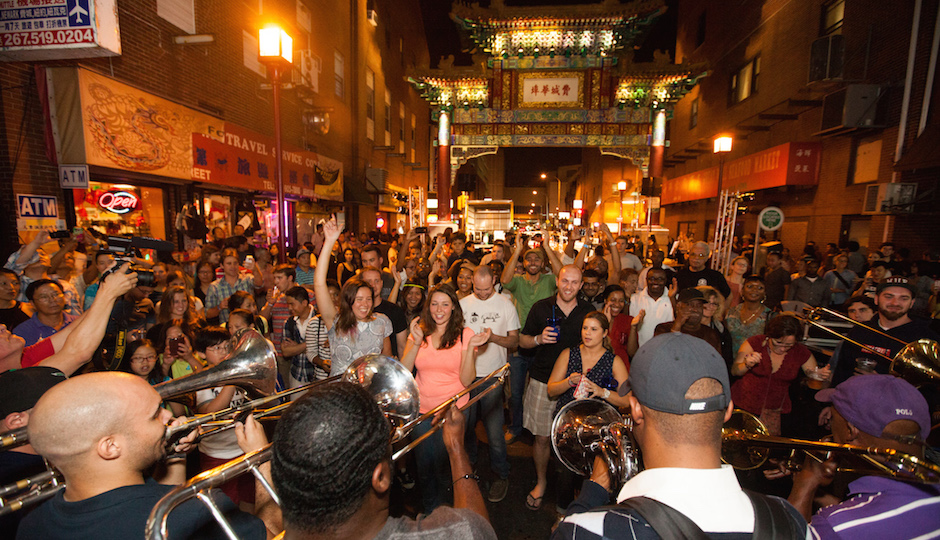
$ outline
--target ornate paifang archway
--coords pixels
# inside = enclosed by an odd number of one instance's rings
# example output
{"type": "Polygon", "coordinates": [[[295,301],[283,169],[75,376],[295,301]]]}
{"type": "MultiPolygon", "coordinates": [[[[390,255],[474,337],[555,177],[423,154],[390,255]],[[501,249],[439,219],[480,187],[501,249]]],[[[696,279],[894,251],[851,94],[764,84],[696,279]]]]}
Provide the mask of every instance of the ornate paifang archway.
{"type": "Polygon", "coordinates": [[[644,0],[624,4],[611,0],[589,5],[529,7],[508,7],[500,0],[493,0],[490,8],[456,3],[450,16],[487,56],[474,67],[452,67],[453,59],[442,60],[438,69],[415,73],[408,79],[432,105],[438,128],[437,180],[439,215],[446,217],[450,212],[450,189],[459,166],[474,157],[494,153],[502,146],[561,146],[598,147],[602,153],[630,159],[647,175],[660,176],[665,121],[673,105],[707,74],[705,65],[674,65],[666,54],[658,55],[653,63],[633,64],[630,57],[633,45],[665,10],[664,0],[644,0]]]}

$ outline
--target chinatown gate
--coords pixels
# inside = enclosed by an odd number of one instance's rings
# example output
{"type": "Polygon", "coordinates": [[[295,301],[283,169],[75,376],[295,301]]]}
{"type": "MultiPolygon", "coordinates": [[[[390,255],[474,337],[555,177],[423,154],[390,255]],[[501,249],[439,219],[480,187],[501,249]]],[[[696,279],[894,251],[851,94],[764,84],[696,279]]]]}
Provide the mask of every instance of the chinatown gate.
{"type": "Polygon", "coordinates": [[[493,0],[490,8],[455,3],[450,16],[487,56],[472,67],[455,67],[443,59],[438,69],[416,73],[408,79],[430,104],[438,125],[436,179],[439,219],[446,220],[450,217],[451,188],[458,168],[472,158],[498,152],[499,147],[597,147],[601,154],[630,159],[642,172],[644,178],[661,177],[665,137],[665,123],[673,105],[707,74],[704,65],[674,65],[664,53],[652,63],[634,64],[629,60],[634,45],[666,9],[662,0],[635,1],[626,5],[610,0],[597,4],[542,7],[508,7],[500,0],[493,0]]]}

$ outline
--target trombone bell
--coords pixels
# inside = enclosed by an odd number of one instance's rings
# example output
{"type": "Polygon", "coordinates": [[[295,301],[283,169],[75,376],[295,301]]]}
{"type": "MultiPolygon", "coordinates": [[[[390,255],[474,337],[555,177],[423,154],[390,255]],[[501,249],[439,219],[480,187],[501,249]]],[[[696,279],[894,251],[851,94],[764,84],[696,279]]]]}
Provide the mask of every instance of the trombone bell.
{"type": "Polygon", "coordinates": [[[245,329],[238,334],[236,347],[224,360],[214,367],[177,379],[164,382],[153,386],[164,399],[181,396],[202,389],[228,385],[238,386],[256,395],[265,396],[275,392],[277,371],[276,362],[276,354],[274,348],[260,333],[253,329],[245,329]]]}
{"type": "Polygon", "coordinates": [[[890,373],[903,379],[915,386],[934,385],[940,384],[940,345],[935,341],[927,339],[921,339],[906,345],[896,354],[891,364],[890,373]]]}

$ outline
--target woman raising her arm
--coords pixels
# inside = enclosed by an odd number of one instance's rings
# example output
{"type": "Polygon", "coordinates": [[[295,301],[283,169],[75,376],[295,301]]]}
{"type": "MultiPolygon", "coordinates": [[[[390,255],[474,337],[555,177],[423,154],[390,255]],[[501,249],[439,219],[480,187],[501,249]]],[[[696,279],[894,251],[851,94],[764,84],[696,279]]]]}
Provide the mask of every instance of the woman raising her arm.
{"type": "Polygon", "coordinates": [[[385,315],[373,313],[373,292],[371,286],[356,277],[352,278],[342,287],[338,309],[334,307],[327,283],[327,277],[331,250],[339,237],[340,233],[334,217],[324,224],[325,241],[319,255],[314,278],[314,288],[317,302],[323,322],[328,330],[328,337],[331,349],[331,376],[342,374],[353,361],[363,355],[377,353],[387,355],[391,354],[391,343],[389,337],[392,333],[392,323],[385,315]]]}

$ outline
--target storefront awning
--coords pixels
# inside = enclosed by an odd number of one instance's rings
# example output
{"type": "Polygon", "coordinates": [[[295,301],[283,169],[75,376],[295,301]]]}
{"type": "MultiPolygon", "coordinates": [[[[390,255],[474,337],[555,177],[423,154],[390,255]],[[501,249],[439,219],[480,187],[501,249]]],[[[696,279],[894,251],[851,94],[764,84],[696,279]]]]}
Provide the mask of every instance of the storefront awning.
{"type": "MultiPolygon", "coordinates": [[[[818,183],[821,147],[820,143],[806,142],[791,142],[724,163],[721,189],[742,192],[754,191],[790,185],[814,185],[818,183]]],[[[713,167],[685,175],[664,180],[662,192],[662,205],[712,198],[718,196],[718,167],[713,167]]]]}
{"type": "Polygon", "coordinates": [[[927,126],[901,158],[894,166],[895,170],[900,171],[906,171],[920,169],[936,168],[940,167],[940,151],[937,150],[940,145],[940,124],[927,126]]]}

